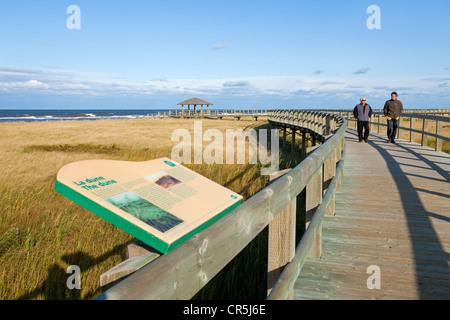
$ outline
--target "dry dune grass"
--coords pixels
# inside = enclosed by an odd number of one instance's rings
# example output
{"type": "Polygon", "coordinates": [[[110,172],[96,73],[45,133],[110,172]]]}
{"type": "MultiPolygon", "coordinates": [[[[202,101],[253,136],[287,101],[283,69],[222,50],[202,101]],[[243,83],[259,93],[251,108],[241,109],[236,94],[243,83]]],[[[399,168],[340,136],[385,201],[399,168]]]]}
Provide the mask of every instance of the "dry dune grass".
{"type": "MultiPolygon", "coordinates": [[[[157,120],[142,119],[138,120],[115,120],[30,123],[0,123],[0,165],[1,169],[0,194],[0,299],[91,299],[100,293],[99,278],[101,274],[126,258],[126,245],[136,239],[58,194],[53,189],[57,171],[68,163],[90,159],[112,159],[128,161],[142,161],[171,155],[172,148],[179,142],[171,142],[171,134],[175,129],[184,128],[193,131],[193,120],[181,120],[173,119],[157,120]],[[82,272],[82,290],[67,290],[66,283],[68,276],[66,270],[69,265],[78,265],[82,272]]],[[[265,177],[260,176],[260,165],[203,165],[187,165],[197,172],[241,194],[247,199],[266,185],[265,177]]],[[[226,129],[263,126],[266,122],[215,120],[202,120],[203,130],[214,127],[225,133],[226,129]]],[[[289,159],[284,165],[292,165],[289,159]]],[[[203,148],[209,143],[203,142],[203,148]]]]}

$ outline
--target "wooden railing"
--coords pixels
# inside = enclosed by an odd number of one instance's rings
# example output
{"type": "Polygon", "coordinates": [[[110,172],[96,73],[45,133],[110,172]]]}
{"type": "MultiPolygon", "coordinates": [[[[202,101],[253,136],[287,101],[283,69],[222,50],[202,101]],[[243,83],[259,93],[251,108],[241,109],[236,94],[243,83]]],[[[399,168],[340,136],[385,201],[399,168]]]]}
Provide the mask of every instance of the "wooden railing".
{"type": "MultiPolygon", "coordinates": [[[[268,280],[269,300],[293,299],[293,286],[307,258],[320,258],[322,254],[322,222],[325,214],[334,215],[335,193],[339,188],[345,159],[344,136],[347,124],[342,117],[330,113],[310,111],[283,110],[279,111],[270,111],[269,116],[270,125],[282,128],[284,132],[283,142],[287,134],[286,130],[291,130],[291,144],[298,130],[302,135],[302,154],[307,154],[309,149],[305,149],[307,134],[311,137],[312,145],[310,149],[314,149],[317,140],[324,143],[313,152],[298,166],[294,170],[303,166],[305,170],[300,180],[305,192],[305,217],[306,229],[297,248],[291,246],[289,250],[295,249],[295,253],[291,254],[289,261],[282,261],[287,264],[271,290],[270,277],[268,280]]],[[[288,230],[272,230],[269,225],[269,237],[276,238],[273,233],[287,234],[288,230]]],[[[291,207],[299,207],[299,202],[302,201],[298,194],[291,204],[291,207]]],[[[278,259],[276,255],[271,257],[269,250],[269,260],[278,259]]],[[[285,265],[278,265],[279,269],[285,265]]]]}
{"type": "Polygon", "coordinates": [[[269,275],[273,275],[273,270],[279,270],[285,267],[280,276],[275,278],[268,276],[269,299],[280,299],[293,298],[293,285],[307,257],[321,257],[321,230],[322,220],[325,214],[334,214],[334,194],[339,188],[344,158],[344,139],[347,123],[343,117],[335,114],[323,112],[307,112],[284,110],[268,111],[270,125],[291,131],[293,138],[300,133],[305,136],[315,137],[315,141],[322,141],[322,145],[313,147],[310,155],[294,168],[280,173],[274,173],[272,177],[280,176],[269,185],[235,209],[169,253],[159,257],[100,295],[97,299],[190,299],[202,288],[251,242],[269,224],[269,269],[269,275]],[[306,205],[306,230],[296,250],[295,243],[296,217],[302,212],[298,208],[306,205]],[[300,196],[304,191],[306,198],[300,196]],[[305,198],[305,203],[299,203],[305,198]]]}
{"type": "MultiPolygon", "coordinates": [[[[434,115],[438,115],[449,116],[450,114],[450,109],[404,109],[404,112],[409,113],[419,114],[434,115]]],[[[338,113],[342,113],[353,112],[353,109],[350,109],[346,108],[344,109],[313,109],[316,111],[320,111],[338,113]]],[[[383,112],[383,109],[377,109],[373,108],[374,113],[375,112],[383,112]]],[[[307,110],[314,110],[312,109],[304,109],[307,110]]]]}
{"type": "Polygon", "coordinates": [[[252,116],[259,117],[268,116],[268,109],[259,109],[253,108],[255,109],[213,109],[203,110],[199,109],[195,110],[191,109],[177,110],[170,110],[162,112],[158,112],[156,116],[158,118],[181,117],[219,117],[252,116]]]}
{"type": "MultiPolygon", "coordinates": [[[[442,151],[442,141],[450,141],[450,137],[443,136],[443,125],[450,123],[450,117],[445,115],[450,115],[450,109],[443,109],[441,110],[430,110],[418,112],[414,110],[408,110],[402,114],[398,122],[397,138],[400,138],[400,134],[404,130],[408,131],[408,137],[410,142],[415,142],[418,134],[421,146],[427,146],[428,144],[429,137],[435,140],[435,151],[442,151]],[[416,123],[415,119],[420,119],[419,129],[416,128],[416,123]],[[408,122],[409,122],[409,126],[404,126],[404,124],[408,122]],[[433,127],[433,131],[429,130],[433,127]]],[[[382,133],[382,128],[387,126],[383,111],[375,110],[369,123],[371,132],[375,125],[378,133],[382,133]]],[[[340,110],[335,112],[340,114],[349,121],[353,122],[356,129],[357,121],[353,115],[353,110],[340,110]]]]}

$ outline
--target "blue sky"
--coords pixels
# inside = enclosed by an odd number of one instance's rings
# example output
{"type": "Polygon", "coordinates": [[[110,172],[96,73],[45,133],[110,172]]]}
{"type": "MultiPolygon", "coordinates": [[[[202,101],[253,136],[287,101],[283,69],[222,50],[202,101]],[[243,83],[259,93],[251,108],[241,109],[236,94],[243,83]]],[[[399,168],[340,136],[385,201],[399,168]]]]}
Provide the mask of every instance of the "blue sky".
{"type": "Polygon", "coordinates": [[[450,108],[450,18],[450,2],[445,0],[413,1],[350,0],[282,1],[251,0],[203,1],[167,1],[33,0],[17,0],[0,2],[0,108],[174,108],[177,102],[194,96],[213,102],[217,108],[237,107],[342,108],[352,107],[365,95],[373,107],[380,108],[393,90],[399,91],[399,98],[408,108],[443,107],[450,108]],[[381,30],[369,30],[366,25],[369,5],[378,5],[381,11],[381,30]],[[77,5],[81,10],[81,30],[69,30],[66,25],[69,5],[77,5]]]}

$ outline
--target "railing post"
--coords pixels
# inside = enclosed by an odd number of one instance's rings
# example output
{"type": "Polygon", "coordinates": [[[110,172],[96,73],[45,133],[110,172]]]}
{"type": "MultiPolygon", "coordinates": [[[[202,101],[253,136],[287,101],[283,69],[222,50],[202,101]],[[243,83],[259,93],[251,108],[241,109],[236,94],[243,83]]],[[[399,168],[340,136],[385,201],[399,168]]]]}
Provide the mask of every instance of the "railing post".
{"type": "Polygon", "coordinates": [[[438,151],[442,151],[442,140],[437,136],[442,134],[442,121],[440,121],[436,120],[436,137],[435,150],[438,151]]]}
{"type": "MultiPolygon", "coordinates": [[[[296,215],[297,199],[295,198],[283,211],[279,213],[269,225],[268,248],[268,263],[267,286],[267,294],[269,295],[273,287],[280,276],[283,268],[290,262],[291,262],[295,255],[296,221],[296,215]]],[[[280,171],[270,175],[269,181],[273,181],[288,172],[288,170],[280,171]]],[[[294,296],[292,289],[287,300],[293,300],[294,296]]]]}
{"type": "Polygon", "coordinates": [[[302,130],[302,135],[301,148],[302,158],[303,160],[306,156],[307,145],[306,144],[307,139],[306,136],[306,131],[302,130]]]}
{"type": "Polygon", "coordinates": [[[323,122],[322,113],[318,113],[317,115],[316,122],[317,126],[316,124],[316,130],[313,131],[315,131],[319,134],[323,134],[322,130],[323,126],[322,124],[323,122]]]}
{"type": "Polygon", "coordinates": [[[410,136],[409,141],[411,142],[415,142],[415,135],[413,131],[414,127],[415,129],[415,123],[414,125],[415,117],[414,119],[411,115],[410,120],[410,136]]]}
{"type": "Polygon", "coordinates": [[[326,116],[325,132],[325,136],[326,136],[330,135],[331,131],[330,118],[331,117],[328,113],[326,116]]]}
{"type": "Polygon", "coordinates": [[[428,131],[428,122],[426,118],[424,118],[423,121],[422,131],[421,144],[423,146],[427,146],[427,137],[424,133],[428,131]]]}
{"type": "MultiPolygon", "coordinates": [[[[317,207],[319,206],[322,200],[322,193],[323,189],[322,184],[323,178],[322,180],[323,174],[322,169],[319,169],[311,178],[306,187],[306,228],[308,227],[317,207]]],[[[314,258],[320,258],[322,254],[322,225],[318,230],[313,244],[309,252],[308,256],[314,258]]]]}
{"type": "Polygon", "coordinates": [[[312,127],[314,132],[319,132],[318,128],[319,126],[319,116],[317,112],[315,112],[314,111],[312,120],[313,122],[313,127],[312,127]]]}
{"type": "Polygon", "coordinates": [[[314,127],[314,131],[318,133],[320,132],[320,130],[321,124],[320,126],[321,121],[321,117],[320,113],[315,113],[314,120],[315,125],[314,127]]]}
{"type": "Polygon", "coordinates": [[[291,128],[291,152],[295,153],[295,142],[296,130],[293,128],[291,128]]]}
{"type": "Polygon", "coordinates": [[[381,133],[381,127],[382,115],[378,115],[378,133],[381,133]]]}
{"type": "MultiPolygon", "coordinates": [[[[336,162],[340,162],[342,159],[342,154],[344,150],[345,146],[345,136],[341,141],[337,150],[336,158],[336,162]]],[[[340,191],[341,190],[342,178],[342,174],[339,180],[336,187],[336,191],[340,191]]]]}
{"type": "Polygon", "coordinates": [[[307,128],[309,129],[313,128],[311,127],[312,125],[312,116],[311,112],[308,111],[307,114],[307,128]]]}
{"type": "MultiPolygon", "coordinates": [[[[334,150],[327,159],[324,163],[323,172],[323,194],[324,196],[332,180],[336,173],[336,151],[338,150],[334,150]]],[[[326,215],[334,216],[335,214],[335,196],[333,195],[332,199],[328,207],[326,215]]]]}
{"type": "Polygon", "coordinates": [[[330,130],[329,134],[333,134],[335,133],[336,125],[335,117],[334,116],[330,116],[330,130]]]}

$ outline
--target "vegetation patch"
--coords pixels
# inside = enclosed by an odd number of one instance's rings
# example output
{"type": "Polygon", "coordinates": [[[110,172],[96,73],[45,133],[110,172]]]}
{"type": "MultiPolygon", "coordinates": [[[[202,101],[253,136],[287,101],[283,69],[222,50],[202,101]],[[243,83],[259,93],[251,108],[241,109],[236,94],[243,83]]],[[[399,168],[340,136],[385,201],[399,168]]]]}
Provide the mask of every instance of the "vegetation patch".
{"type": "Polygon", "coordinates": [[[45,145],[34,145],[26,146],[24,149],[25,152],[34,152],[38,151],[45,152],[55,152],[78,153],[84,153],[107,154],[114,154],[125,151],[115,144],[107,145],[100,145],[85,143],[83,144],[67,144],[45,145]]]}

